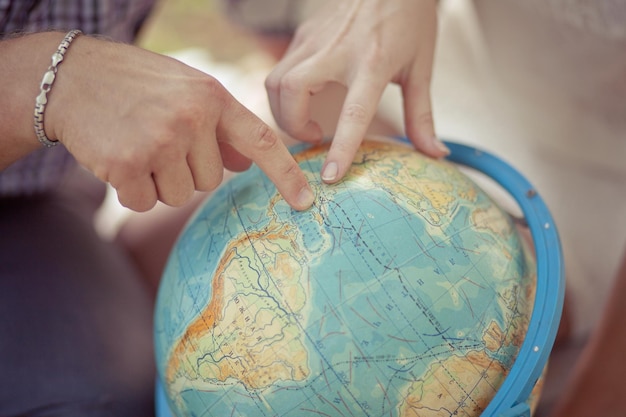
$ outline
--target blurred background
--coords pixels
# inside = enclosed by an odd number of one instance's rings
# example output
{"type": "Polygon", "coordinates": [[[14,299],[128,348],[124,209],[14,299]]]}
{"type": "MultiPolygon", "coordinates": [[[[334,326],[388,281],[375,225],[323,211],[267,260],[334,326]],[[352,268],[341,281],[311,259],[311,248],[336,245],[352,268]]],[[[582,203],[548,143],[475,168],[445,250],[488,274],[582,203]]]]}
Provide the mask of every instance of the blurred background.
{"type": "Polygon", "coordinates": [[[251,38],[250,34],[244,32],[241,28],[237,28],[225,18],[219,5],[214,0],[160,0],[140,36],[139,43],[144,48],[161,53],[167,53],[189,48],[198,48],[210,53],[213,59],[218,62],[236,63],[250,53],[256,52],[256,46],[251,38]]]}

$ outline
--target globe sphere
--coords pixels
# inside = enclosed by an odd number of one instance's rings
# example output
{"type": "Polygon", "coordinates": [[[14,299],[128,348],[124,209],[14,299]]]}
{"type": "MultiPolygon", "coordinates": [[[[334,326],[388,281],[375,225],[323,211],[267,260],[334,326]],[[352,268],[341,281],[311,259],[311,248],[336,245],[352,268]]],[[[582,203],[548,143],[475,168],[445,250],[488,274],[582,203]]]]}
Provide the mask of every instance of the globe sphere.
{"type": "Polygon", "coordinates": [[[177,417],[190,416],[479,416],[504,381],[521,347],[533,307],[536,273],[533,257],[517,231],[511,217],[465,174],[448,161],[426,158],[403,144],[370,140],[363,143],[347,176],[338,184],[326,185],[318,179],[329,145],[294,150],[294,155],[316,191],[314,207],[302,212],[291,210],[262,171],[254,167],[227,182],[200,207],[181,234],[168,261],[159,292],[155,316],[155,337],[158,371],[172,410],[177,417]]]}

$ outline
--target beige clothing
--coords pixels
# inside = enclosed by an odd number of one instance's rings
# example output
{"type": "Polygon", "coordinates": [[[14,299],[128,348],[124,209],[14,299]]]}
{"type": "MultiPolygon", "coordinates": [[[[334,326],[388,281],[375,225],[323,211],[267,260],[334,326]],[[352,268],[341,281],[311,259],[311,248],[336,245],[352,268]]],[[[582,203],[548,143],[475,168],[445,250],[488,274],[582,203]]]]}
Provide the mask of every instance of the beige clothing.
{"type": "Polygon", "coordinates": [[[454,0],[443,4],[442,21],[432,89],[435,121],[439,135],[487,148],[510,162],[524,173],[538,189],[551,209],[563,240],[568,286],[572,299],[574,330],[580,336],[587,334],[599,318],[626,243],[626,22],[626,0],[554,0],[548,1],[480,0],[474,1],[454,0]]]}

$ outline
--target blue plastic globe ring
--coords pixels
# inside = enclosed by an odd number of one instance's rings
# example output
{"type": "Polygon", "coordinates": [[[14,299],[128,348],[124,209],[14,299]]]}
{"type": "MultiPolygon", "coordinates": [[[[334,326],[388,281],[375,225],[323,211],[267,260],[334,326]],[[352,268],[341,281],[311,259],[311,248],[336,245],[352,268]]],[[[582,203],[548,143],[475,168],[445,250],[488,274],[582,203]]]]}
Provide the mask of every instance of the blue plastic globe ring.
{"type": "Polygon", "coordinates": [[[451,151],[448,160],[478,170],[499,183],[517,202],[524,215],[532,236],[535,248],[537,271],[537,284],[533,311],[525,339],[509,374],[495,396],[482,414],[485,417],[515,417],[530,416],[530,409],[527,400],[536,382],[543,372],[555,340],[562,312],[565,290],[565,278],[560,241],[556,226],[546,205],[532,185],[514,168],[502,160],[487,152],[456,143],[446,142],[451,151]]]}
{"type": "MultiPolygon", "coordinates": [[[[505,189],[516,201],[523,213],[533,239],[536,257],[537,275],[536,291],[534,305],[526,336],[516,359],[508,375],[496,394],[482,414],[482,417],[530,417],[530,409],[528,399],[537,381],[544,371],[555,340],[562,312],[565,290],[565,278],[560,241],[556,226],[546,205],[534,187],[513,167],[501,159],[487,152],[462,144],[445,141],[451,152],[447,159],[454,163],[466,166],[488,176],[505,189]]],[[[165,391],[157,379],[156,388],[156,417],[173,417],[166,400],[165,391]]],[[[403,142],[408,142],[406,138],[400,138],[403,142]]]]}

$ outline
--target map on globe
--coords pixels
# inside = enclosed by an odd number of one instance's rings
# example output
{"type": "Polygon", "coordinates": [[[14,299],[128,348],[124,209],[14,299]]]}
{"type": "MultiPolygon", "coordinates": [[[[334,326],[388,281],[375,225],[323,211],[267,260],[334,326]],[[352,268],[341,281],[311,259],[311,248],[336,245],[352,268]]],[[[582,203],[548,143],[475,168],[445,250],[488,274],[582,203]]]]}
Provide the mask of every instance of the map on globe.
{"type": "Polygon", "coordinates": [[[479,416],[504,380],[522,344],[532,310],[536,270],[534,261],[508,214],[451,162],[429,159],[402,144],[369,140],[363,143],[345,180],[328,186],[318,179],[328,149],[326,145],[298,149],[293,153],[317,193],[313,208],[298,213],[288,206],[265,175],[255,167],[224,184],[195,214],[180,236],[164,271],[155,314],[155,339],[158,370],[175,416],[479,416]]]}

